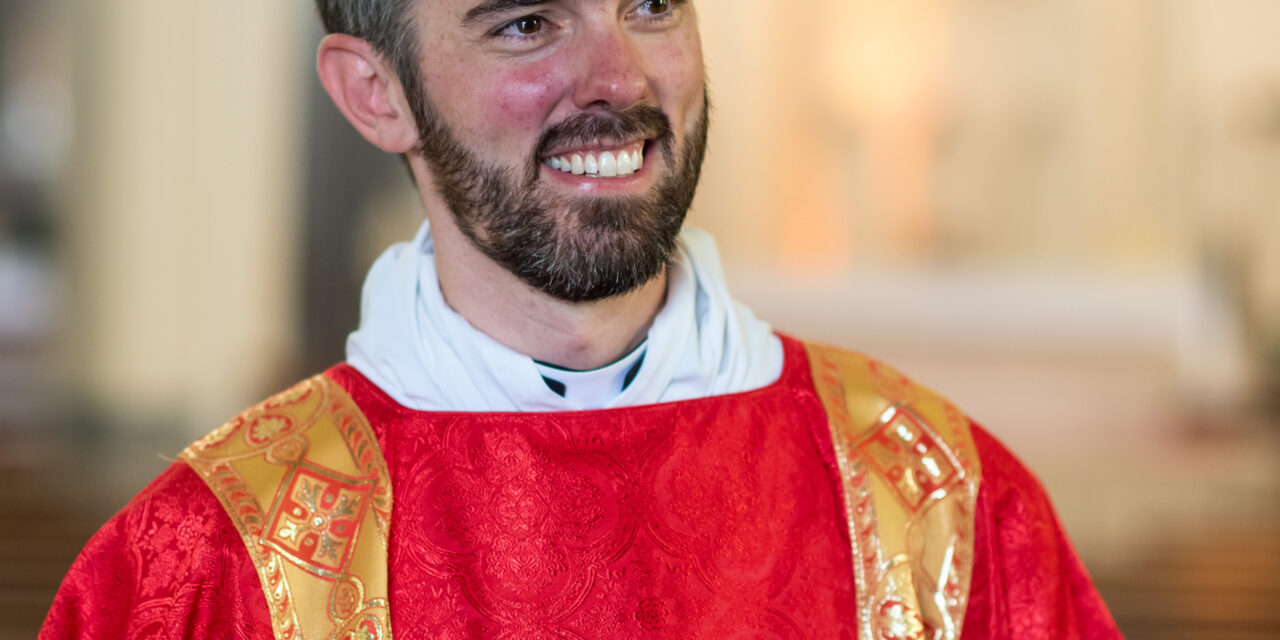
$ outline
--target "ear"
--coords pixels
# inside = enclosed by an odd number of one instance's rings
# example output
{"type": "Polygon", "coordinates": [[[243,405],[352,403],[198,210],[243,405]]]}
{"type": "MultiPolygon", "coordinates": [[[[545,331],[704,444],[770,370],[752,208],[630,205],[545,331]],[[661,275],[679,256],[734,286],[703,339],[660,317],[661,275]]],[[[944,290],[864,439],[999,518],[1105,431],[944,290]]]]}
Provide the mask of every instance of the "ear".
{"type": "Polygon", "coordinates": [[[408,153],[418,144],[418,132],[411,112],[404,97],[398,77],[389,69],[367,41],[345,34],[330,34],[321,41],[317,55],[317,72],[324,87],[337,107],[366,140],[383,150],[392,153],[408,153]]]}

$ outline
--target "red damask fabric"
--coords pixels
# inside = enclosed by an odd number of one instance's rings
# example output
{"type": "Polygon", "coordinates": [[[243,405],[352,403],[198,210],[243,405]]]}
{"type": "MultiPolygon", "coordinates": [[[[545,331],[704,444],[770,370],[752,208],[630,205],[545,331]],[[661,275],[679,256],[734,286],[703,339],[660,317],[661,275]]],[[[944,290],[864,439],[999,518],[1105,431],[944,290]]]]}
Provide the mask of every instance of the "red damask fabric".
{"type": "Polygon", "coordinates": [[[827,424],[799,343],[788,342],[789,366],[778,383],[757,391],[690,401],[604,411],[529,414],[421,413],[404,409],[345,366],[329,372],[360,405],[384,444],[394,494],[390,557],[392,630],[407,637],[512,638],[854,638],[855,618],[850,552],[827,424]]]}
{"type": "Polygon", "coordinates": [[[982,465],[982,481],[976,506],[974,570],[962,640],[1110,640],[1123,638],[1066,536],[1042,486],[1020,461],[989,433],[974,424],[973,434],[982,465]]]}
{"type": "Polygon", "coordinates": [[[62,583],[39,639],[105,639],[240,638],[268,639],[272,637],[267,604],[245,546],[220,503],[195,472],[182,463],[174,463],[93,536],[62,583]]]}
{"type": "MultiPolygon", "coordinates": [[[[786,366],[781,379],[765,389],[734,395],[628,409],[552,414],[427,414],[401,408],[351,368],[341,364],[327,373],[355,398],[377,432],[391,471],[395,505],[390,544],[392,627],[399,638],[626,638],[703,637],[856,638],[848,543],[830,440],[801,344],[785,337],[786,366]]],[[[62,585],[40,638],[271,638],[265,601],[242,542],[218,502],[192,471],[178,463],[161,475],[91,540],[62,585]]],[[[1107,612],[1063,534],[1039,484],[1001,444],[975,426],[975,440],[985,473],[977,507],[975,575],[964,640],[1119,638],[1107,612]]]]}

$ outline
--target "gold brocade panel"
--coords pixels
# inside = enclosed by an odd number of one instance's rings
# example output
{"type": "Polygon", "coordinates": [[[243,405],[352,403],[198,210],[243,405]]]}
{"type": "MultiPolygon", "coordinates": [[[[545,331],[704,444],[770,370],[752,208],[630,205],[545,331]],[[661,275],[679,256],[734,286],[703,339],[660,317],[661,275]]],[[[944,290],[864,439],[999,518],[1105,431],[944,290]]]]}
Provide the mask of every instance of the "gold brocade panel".
{"type": "Polygon", "coordinates": [[[182,451],[180,457],[200,475],[224,506],[241,535],[255,565],[271,612],[274,635],[277,640],[331,639],[340,640],[390,639],[387,584],[387,539],[392,497],[387,467],[371,427],[354,402],[337,384],[319,374],[247,411],[182,451]]]}
{"type": "Polygon", "coordinates": [[[958,640],[968,596],[973,558],[973,523],[980,471],[967,417],[946,400],[881,363],[861,355],[826,346],[806,344],[815,385],[827,414],[839,467],[853,554],[860,637],[888,640],[958,640]]]}

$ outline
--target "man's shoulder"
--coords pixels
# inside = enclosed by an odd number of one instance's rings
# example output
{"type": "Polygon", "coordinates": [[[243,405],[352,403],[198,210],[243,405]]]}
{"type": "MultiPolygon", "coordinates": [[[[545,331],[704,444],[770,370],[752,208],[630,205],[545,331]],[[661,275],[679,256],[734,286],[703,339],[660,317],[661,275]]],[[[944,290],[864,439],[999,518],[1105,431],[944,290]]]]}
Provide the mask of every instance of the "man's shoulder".
{"type": "Polygon", "coordinates": [[[836,431],[843,434],[866,455],[881,448],[899,458],[935,444],[945,444],[957,454],[949,461],[958,467],[976,465],[972,455],[971,419],[946,397],[919,383],[883,361],[856,351],[815,342],[804,342],[814,387],[836,431]]]}
{"type": "Polygon", "coordinates": [[[244,571],[235,572],[235,565],[244,562],[241,539],[213,494],[185,463],[173,462],[92,536],[69,570],[54,602],[40,638],[75,637],[75,629],[93,624],[104,637],[145,622],[142,617],[162,625],[180,601],[191,600],[199,589],[233,580],[244,571]]]}
{"type": "Polygon", "coordinates": [[[891,415],[902,415],[894,409],[905,409],[910,417],[924,420],[931,428],[946,426],[951,433],[962,434],[977,457],[973,462],[980,466],[984,485],[1001,487],[1030,499],[1046,500],[1042,484],[1032,471],[993,433],[973,419],[947,397],[918,382],[881,360],[854,350],[817,343],[805,342],[814,376],[815,387],[821,389],[824,383],[834,388],[838,383],[844,405],[852,407],[873,407],[886,413],[870,412],[865,420],[880,420],[886,423],[887,430],[897,431],[902,426],[887,418],[891,415]]]}
{"type": "Polygon", "coordinates": [[[984,489],[987,495],[989,506],[995,510],[995,514],[1010,512],[1033,513],[1046,522],[1056,522],[1057,518],[1047,491],[1038,476],[1011,450],[996,436],[981,425],[974,423],[971,427],[975,447],[982,465],[984,489]]]}
{"type": "MultiPolygon", "coordinates": [[[[244,544],[224,506],[205,478],[185,459],[178,459],[168,466],[99,529],[86,545],[79,563],[96,568],[127,564],[144,568],[159,559],[173,560],[180,550],[184,558],[178,564],[184,566],[200,566],[200,554],[220,555],[228,548],[243,548],[244,544]],[[104,559],[109,556],[117,556],[110,563],[104,559]]],[[[260,420],[270,408],[287,407],[293,401],[306,397],[313,380],[308,379],[255,405],[203,436],[189,447],[223,441],[230,435],[249,428],[257,437],[280,434],[269,421],[260,420]]],[[[152,585],[138,584],[138,588],[148,591],[152,585]]],[[[142,571],[141,580],[145,583],[148,577],[142,571]]]]}
{"type": "Polygon", "coordinates": [[[312,376],[247,409],[185,448],[178,456],[210,492],[247,541],[258,540],[283,491],[296,482],[306,482],[310,476],[326,477],[331,484],[374,482],[377,497],[389,500],[389,480],[376,437],[359,406],[337,381],[323,373],[312,376]]]}
{"type": "Polygon", "coordinates": [[[192,453],[227,451],[238,451],[245,448],[254,449],[269,447],[282,442],[303,431],[316,422],[356,408],[354,403],[339,384],[325,374],[317,374],[301,381],[248,408],[196,441],[183,452],[182,457],[190,463],[192,453]]]}
{"type": "Polygon", "coordinates": [[[270,602],[272,620],[280,628],[295,627],[306,630],[302,635],[328,635],[362,617],[386,629],[386,582],[384,574],[391,507],[391,487],[388,469],[373,429],[355,401],[337,381],[321,373],[259,403],[189,446],[180,455],[216,498],[241,537],[263,585],[287,585],[270,602]],[[361,599],[346,600],[351,582],[331,580],[337,574],[363,585],[361,599]],[[314,598],[294,600],[289,593],[325,594],[314,598]],[[330,602],[352,602],[337,609],[322,610],[330,602]]]}
{"type": "Polygon", "coordinates": [[[807,353],[816,386],[821,388],[823,384],[839,385],[850,401],[872,397],[878,397],[893,405],[908,407],[935,404],[947,406],[952,411],[958,411],[947,398],[928,387],[909,377],[893,366],[880,359],[855,350],[814,341],[803,340],[803,344],[807,353]]]}
{"type": "Polygon", "coordinates": [[[114,544],[125,541],[133,548],[144,542],[153,549],[162,549],[175,545],[211,544],[216,547],[241,544],[221,506],[196,473],[186,463],[175,461],[142,490],[102,528],[86,549],[92,548],[94,544],[114,544]]]}
{"type": "MultiPolygon", "coordinates": [[[[86,547],[86,552],[98,545],[136,545],[138,540],[146,540],[152,547],[159,548],[173,542],[188,546],[195,544],[210,544],[215,547],[244,546],[218,497],[185,456],[173,462],[130,500],[124,507],[103,526],[86,547]]],[[[319,375],[303,381],[256,404],[200,438],[187,448],[216,445],[239,435],[261,445],[269,445],[326,413],[321,403],[327,397],[316,388],[338,386],[319,375]]]]}
{"type": "Polygon", "coordinates": [[[65,576],[39,636],[42,640],[81,638],[150,637],[151,633],[168,637],[269,637],[271,629],[262,627],[266,603],[243,542],[218,500],[192,469],[182,462],[174,462],[132,499],[90,539],[65,576]]]}
{"type": "Polygon", "coordinates": [[[862,454],[873,458],[878,454],[909,455],[914,447],[897,445],[918,444],[919,439],[936,433],[946,440],[959,439],[962,449],[970,450],[969,460],[957,460],[966,467],[981,470],[981,484],[993,507],[1037,512],[1043,519],[1055,520],[1049,498],[1041,482],[1031,469],[996,436],[972,419],[946,397],[915,381],[881,360],[853,350],[816,343],[805,342],[814,376],[815,387],[821,390],[825,384],[833,388],[838,384],[843,404],[856,412],[861,406],[864,416],[854,424],[883,423],[881,428],[865,430],[857,441],[862,454]],[[930,433],[914,433],[918,429],[926,429],[930,433]]]}
{"type": "MultiPolygon", "coordinates": [[[[215,492],[187,460],[176,460],[144,487],[119,511],[103,525],[87,543],[77,563],[90,573],[124,571],[126,566],[143,569],[160,559],[160,564],[187,567],[202,566],[200,555],[223,556],[228,548],[243,548],[244,543],[215,492]]],[[[228,434],[237,432],[249,425],[258,437],[266,436],[271,425],[261,420],[253,424],[270,407],[283,407],[307,394],[311,379],[268,398],[198,439],[195,444],[221,441],[228,434]]],[[[155,590],[156,585],[147,584],[149,577],[145,571],[140,571],[137,588],[144,592],[155,590]]]]}

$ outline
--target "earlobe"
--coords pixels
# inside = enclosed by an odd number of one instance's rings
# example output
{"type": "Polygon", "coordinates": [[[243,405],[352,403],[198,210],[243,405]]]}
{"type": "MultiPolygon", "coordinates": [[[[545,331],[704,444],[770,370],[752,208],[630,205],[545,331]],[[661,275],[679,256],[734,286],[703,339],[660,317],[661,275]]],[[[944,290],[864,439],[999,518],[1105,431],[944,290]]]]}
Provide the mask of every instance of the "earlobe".
{"type": "Polygon", "coordinates": [[[416,125],[403,97],[399,80],[386,66],[367,41],[345,34],[332,34],[325,37],[320,44],[317,55],[317,71],[323,86],[337,107],[366,140],[383,150],[392,153],[407,153],[417,145],[417,132],[416,125]]]}

